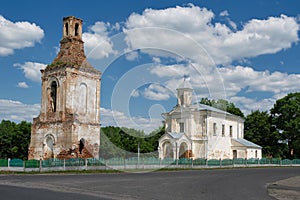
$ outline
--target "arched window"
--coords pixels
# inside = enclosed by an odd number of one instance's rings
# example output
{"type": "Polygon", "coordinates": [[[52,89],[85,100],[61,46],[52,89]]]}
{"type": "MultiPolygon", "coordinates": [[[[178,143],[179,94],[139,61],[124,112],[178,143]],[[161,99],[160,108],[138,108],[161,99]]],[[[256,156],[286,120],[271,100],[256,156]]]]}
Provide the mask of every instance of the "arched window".
{"type": "Polygon", "coordinates": [[[69,33],[68,27],[68,23],[65,23],[65,27],[66,35],[67,37],[69,33]]]}
{"type": "Polygon", "coordinates": [[[56,81],[53,81],[51,84],[50,100],[50,104],[53,112],[56,112],[57,102],[57,85],[56,81]]]}
{"type": "Polygon", "coordinates": [[[53,158],[54,156],[53,149],[54,151],[54,137],[52,135],[48,135],[45,137],[44,146],[44,159],[46,159],[53,158]]]}
{"type": "Polygon", "coordinates": [[[167,141],[167,142],[164,143],[162,147],[163,147],[163,154],[164,154],[163,158],[172,158],[173,160],[173,147],[171,143],[167,141]]]}
{"type": "Polygon", "coordinates": [[[79,36],[78,35],[79,24],[77,22],[75,25],[75,36],[79,36]]]}
{"type": "Polygon", "coordinates": [[[184,142],[180,144],[179,153],[179,158],[188,158],[189,157],[188,152],[188,147],[186,143],[184,142]]]}
{"type": "Polygon", "coordinates": [[[79,102],[79,112],[83,114],[86,113],[87,109],[87,85],[85,83],[81,83],[80,85],[79,102]]]}

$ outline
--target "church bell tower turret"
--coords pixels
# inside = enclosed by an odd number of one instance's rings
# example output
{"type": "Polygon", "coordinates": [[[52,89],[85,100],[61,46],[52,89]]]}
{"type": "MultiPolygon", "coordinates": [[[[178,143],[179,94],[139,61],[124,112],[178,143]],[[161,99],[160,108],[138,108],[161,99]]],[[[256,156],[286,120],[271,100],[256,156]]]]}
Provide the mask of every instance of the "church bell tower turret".
{"type": "Polygon", "coordinates": [[[51,64],[41,71],[42,75],[42,95],[41,110],[39,116],[33,120],[31,136],[31,140],[28,157],[30,159],[67,158],[79,158],[98,157],[100,141],[100,94],[101,72],[91,66],[87,60],[84,51],[84,43],[82,40],[82,20],[73,16],[63,18],[63,36],[60,42],[60,50],[58,54],[51,64]]]}
{"type": "Polygon", "coordinates": [[[190,106],[192,102],[192,87],[188,80],[188,78],[185,74],[182,84],[177,88],[177,105],[180,106],[190,106]]]}

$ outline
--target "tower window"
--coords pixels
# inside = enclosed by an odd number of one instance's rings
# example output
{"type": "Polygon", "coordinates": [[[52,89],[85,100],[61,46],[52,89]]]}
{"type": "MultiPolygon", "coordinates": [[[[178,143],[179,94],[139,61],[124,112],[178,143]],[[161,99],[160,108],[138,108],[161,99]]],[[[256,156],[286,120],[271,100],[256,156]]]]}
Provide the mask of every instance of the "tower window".
{"type": "Polygon", "coordinates": [[[184,131],[184,123],[180,122],[182,123],[179,123],[180,129],[180,133],[183,133],[184,131]]]}
{"type": "Polygon", "coordinates": [[[77,22],[75,25],[75,36],[79,36],[78,35],[79,24],[77,22]]]}
{"type": "Polygon", "coordinates": [[[69,32],[68,27],[68,23],[65,23],[65,27],[66,35],[70,34],[67,32],[69,32]]]}
{"type": "Polygon", "coordinates": [[[229,132],[231,138],[232,136],[232,126],[230,126],[230,134],[229,132]]]}
{"type": "Polygon", "coordinates": [[[180,105],[184,105],[184,95],[180,95],[180,105]]]}
{"type": "Polygon", "coordinates": [[[50,104],[53,112],[56,112],[57,96],[57,85],[56,81],[53,81],[51,84],[50,100],[50,104]]]}

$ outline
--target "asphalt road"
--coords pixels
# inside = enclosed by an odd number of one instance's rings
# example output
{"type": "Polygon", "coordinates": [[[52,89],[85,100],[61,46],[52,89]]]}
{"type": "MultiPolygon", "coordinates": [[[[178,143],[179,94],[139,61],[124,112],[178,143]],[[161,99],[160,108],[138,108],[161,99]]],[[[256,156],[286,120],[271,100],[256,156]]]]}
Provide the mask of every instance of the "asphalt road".
{"type": "Polygon", "coordinates": [[[267,194],[267,184],[280,180],[300,175],[300,167],[293,168],[257,168],[235,169],[203,170],[179,171],[140,173],[123,173],[101,174],[61,174],[29,175],[0,175],[0,199],[6,200],[36,200],[34,199],[53,200],[72,200],[119,199],[125,200],[128,199],[144,199],[142,200],[167,199],[178,200],[185,199],[189,200],[194,199],[198,199],[247,200],[262,200],[275,199],[267,194]]]}

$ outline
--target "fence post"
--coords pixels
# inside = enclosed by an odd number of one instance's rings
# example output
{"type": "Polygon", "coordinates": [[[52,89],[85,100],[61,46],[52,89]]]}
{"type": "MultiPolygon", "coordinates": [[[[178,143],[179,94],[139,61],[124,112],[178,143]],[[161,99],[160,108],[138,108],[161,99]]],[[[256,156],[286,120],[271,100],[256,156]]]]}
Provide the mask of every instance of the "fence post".
{"type": "Polygon", "coordinates": [[[66,164],[65,159],[64,157],[63,168],[65,171],[66,169],[66,164]]]}
{"type": "Polygon", "coordinates": [[[85,170],[87,170],[87,158],[85,158],[85,170]]]}
{"type": "Polygon", "coordinates": [[[11,159],[9,157],[8,159],[8,169],[10,169],[10,163],[11,159]]]}
{"type": "Polygon", "coordinates": [[[222,159],[220,157],[219,162],[220,168],[222,168],[222,159]]]}
{"type": "Polygon", "coordinates": [[[126,159],[124,157],[124,170],[126,170],[126,159]]]}
{"type": "Polygon", "coordinates": [[[23,170],[25,173],[25,160],[23,160],[23,170]]]}
{"type": "Polygon", "coordinates": [[[141,159],[143,160],[143,169],[145,169],[145,158],[141,159]]]}
{"type": "Polygon", "coordinates": [[[40,157],[39,164],[39,172],[43,171],[42,170],[42,159],[40,157]]]}

